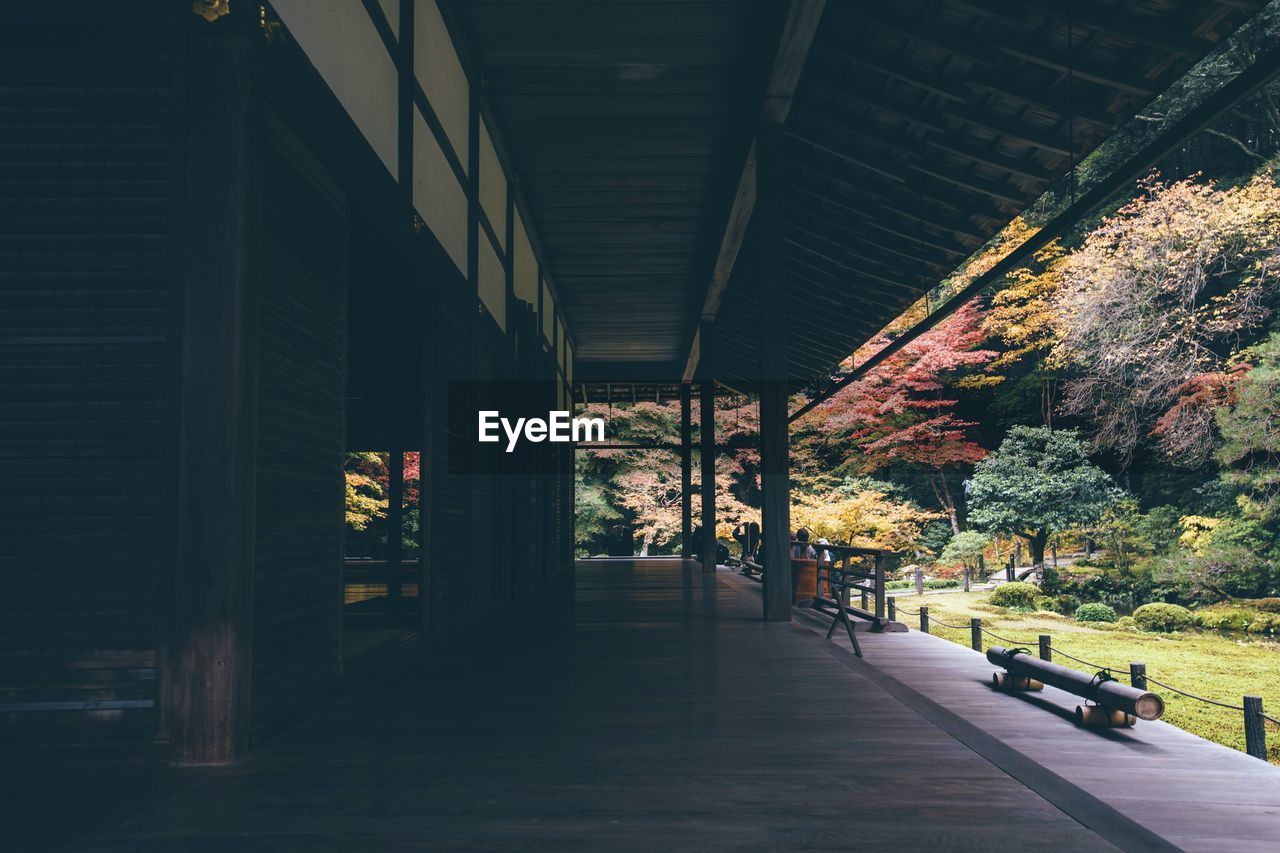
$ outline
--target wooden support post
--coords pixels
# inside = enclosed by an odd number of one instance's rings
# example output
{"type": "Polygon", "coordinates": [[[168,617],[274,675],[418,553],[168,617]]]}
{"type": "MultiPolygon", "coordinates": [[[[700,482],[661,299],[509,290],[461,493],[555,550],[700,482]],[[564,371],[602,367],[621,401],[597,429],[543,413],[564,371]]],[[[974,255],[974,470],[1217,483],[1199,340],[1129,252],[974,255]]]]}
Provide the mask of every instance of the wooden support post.
{"type": "Polygon", "coordinates": [[[1246,740],[1246,751],[1250,756],[1266,761],[1267,756],[1265,723],[1262,698],[1255,696],[1244,696],[1243,701],[1245,734],[1246,740]]]}
{"type": "Polygon", "coordinates": [[[404,450],[394,449],[388,453],[388,497],[386,561],[388,569],[387,576],[387,602],[389,610],[393,611],[397,601],[401,595],[400,567],[403,560],[403,488],[404,450]]]}
{"type": "Polygon", "coordinates": [[[885,586],[890,556],[884,552],[875,556],[875,581],[874,598],[876,622],[878,626],[882,625],[885,615],[885,586]]]}
{"type": "Polygon", "coordinates": [[[681,427],[681,492],[682,556],[686,559],[693,557],[694,547],[692,532],[692,425],[691,386],[687,383],[682,383],[680,387],[681,427]]]}
{"type": "Polygon", "coordinates": [[[982,626],[980,618],[975,617],[970,619],[971,639],[971,645],[974,650],[979,652],[983,652],[982,631],[982,626]]]}
{"type": "Polygon", "coordinates": [[[930,631],[928,605],[921,605],[919,610],[920,626],[921,632],[928,634],[930,631]]]}
{"type": "Polygon", "coordinates": [[[712,379],[704,379],[701,384],[700,401],[700,450],[701,488],[701,509],[702,541],[699,545],[703,571],[715,572],[716,567],[716,512],[715,497],[716,475],[715,416],[714,402],[715,384],[712,379]]]}
{"type": "Polygon", "coordinates": [[[1147,683],[1145,663],[1141,662],[1130,662],[1130,674],[1131,686],[1144,690],[1147,689],[1147,683]]]}
{"type": "Polygon", "coordinates": [[[785,179],[782,126],[768,124],[761,129],[757,143],[757,200],[752,220],[758,226],[761,291],[760,317],[755,330],[759,342],[760,372],[760,430],[763,491],[762,511],[765,563],[764,618],[769,621],[791,621],[790,504],[787,343],[789,335],[784,208],[785,179]]]}
{"type": "Polygon", "coordinates": [[[1052,661],[1051,636],[1046,634],[1042,634],[1038,636],[1039,654],[1039,659],[1046,661],[1052,661]]]}
{"type": "MultiPolygon", "coordinates": [[[[424,631],[435,629],[443,623],[443,602],[437,591],[435,568],[442,563],[437,561],[444,543],[435,536],[434,522],[437,517],[437,510],[444,502],[444,478],[436,474],[446,457],[446,417],[447,406],[446,385],[439,376],[440,314],[432,300],[427,300],[420,327],[424,339],[423,354],[426,383],[424,390],[424,415],[420,457],[419,552],[419,603],[420,625],[424,631]]],[[[524,541],[520,543],[522,558],[529,559],[528,535],[533,531],[530,525],[525,527],[524,541]]]]}
{"type": "Polygon", "coordinates": [[[867,590],[864,588],[860,590],[860,608],[867,611],[868,603],[867,590]]]}
{"type": "Polygon", "coordinates": [[[257,124],[252,18],[233,15],[216,34],[201,32],[190,37],[187,114],[191,156],[186,176],[186,258],[179,431],[176,558],[168,618],[163,621],[163,646],[158,657],[160,733],[173,743],[175,760],[184,764],[223,764],[245,751],[249,744],[252,649],[256,471],[257,278],[254,273],[257,124]]]}
{"type": "Polygon", "coordinates": [[[887,598],[887,613],[890,621],[896,621],[897,614],[896,611],[896,598],[891,596],[887,598]]]}

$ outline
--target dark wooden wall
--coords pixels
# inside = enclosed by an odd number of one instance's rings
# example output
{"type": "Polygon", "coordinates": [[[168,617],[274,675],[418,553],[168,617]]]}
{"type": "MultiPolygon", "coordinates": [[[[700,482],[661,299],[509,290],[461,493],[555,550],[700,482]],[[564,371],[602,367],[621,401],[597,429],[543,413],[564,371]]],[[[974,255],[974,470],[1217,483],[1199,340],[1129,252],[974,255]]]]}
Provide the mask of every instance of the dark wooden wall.
{"type": "Polygon", "coordinates": [[[350,232],[345,196],[335,180],[300,138],[269,110],[263,127],[262,244],[259,346],[257,489],[254,595],[252,694],[254,737],[269,732],[321,691],[340,673],[340,604],[344,490],[343,477],[347,297],[350,232]]]}
{"type": "Polygon", "coordinates": [[[175,105],[178,80],[174,65],[159,57],[40,58],[7,41],[0,76],[4,104],[0,114],[0,322],[0,636],[0,718],[24,730],[49,724],[109,722],[149,732],[153,722],[158,610],[172,566],[173,438],[176,352],[175,313],[179,305],[173,272],[179,165],[175,105]]]}
{"type": "MultiPolygon", "coordinates": [[[[140,4],[135,18],[119,20],[85,2],[84,31],[57,33],[26,53],[9,49],[0,64],[7,100],[0,117],[0,414],[0,723],[0,738],[39,728],[54,739],[85,723],[102,723],[111,737],[172,737],[180,761],[226,761],[295,719],[341,678],[341,589],[349,299],[360,299],[351,246],[371,247],[401,277],[420,322],[425,364],[410,389],[426,409],[422,634],[483,629],[495,616],[538,601],[552,580],[571,578],[572,454],[558,447],[556,475],[478,476],[448,469],[447,395],[449,379],[552,378],[555,368],[529,316],[520,341],[497,326],[430,231],[415,227],[406,192],[392,179],[295,44],[266,41],[249,6],[211,25],[170,4],[140,4]],[[222,530],[232,531],[236,544],[220,547],[222,530]]],[[[13,49],[46,24],[33,13],[0,37],[13,49]]]]}

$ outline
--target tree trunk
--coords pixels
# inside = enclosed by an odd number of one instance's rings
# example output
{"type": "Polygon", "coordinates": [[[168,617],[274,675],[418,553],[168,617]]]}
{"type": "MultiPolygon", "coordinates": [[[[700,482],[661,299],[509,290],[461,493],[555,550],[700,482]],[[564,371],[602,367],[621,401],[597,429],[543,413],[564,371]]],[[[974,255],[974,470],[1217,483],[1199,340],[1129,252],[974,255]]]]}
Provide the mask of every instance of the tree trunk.
{"type": "Polygon", "coordinates": [[[971,571],[968,567],[965,567],[963,571],[963,592],[970,592],[971,571]]]}
{"type": "Polygon", "coordinates": [[[1043,373],[1041,381],[1042,389],[1041,405],[1042,409],[1042,419],[1046,427],[1052,430],[1056,390],[1054,376],[1043,373]]]}
{"type": "Polygon", "coordinates": [[[643,539],[640,551],[639,556],[643,557],[648,556],[650,546],[653,540],[654,536],[653,532],[651,531],[646,533],[643,539]]]}
{"type": "Polygon", "coordinates": [[[936,480],[930,476],[930,482],[934,490],[936,498],[941,506],[947,514],[954,534],[959,534],[961,530],[959,525],[957,509],[946,482],[946,475],[939,472],[936,480]]]}
{"type": "Polygon", "coordinates": [[[1046,547],[1048,540],[1048,530],[1042,529],[1035,532],[1033,536],[1026,538],[1031,552],[1032,562],[1037,581],[1042,583],[1044,578],[1045,558],[1046,547]]]}

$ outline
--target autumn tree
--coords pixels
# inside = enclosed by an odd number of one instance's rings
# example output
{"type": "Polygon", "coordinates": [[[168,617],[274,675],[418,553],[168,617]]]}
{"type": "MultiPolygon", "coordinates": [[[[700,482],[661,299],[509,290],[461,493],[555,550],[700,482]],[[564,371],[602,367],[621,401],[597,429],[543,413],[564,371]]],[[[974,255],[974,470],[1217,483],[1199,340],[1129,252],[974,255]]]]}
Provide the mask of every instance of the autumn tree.
{"type": "Polygon", "coordinates": [[[899,551],[915,547],[925,523],[939,517],[938,513],[924,511],[909,501],[894,497],[892,486],[869,479],[851,478],[834,487],[801,489],[793,492],[791,514],[792,526],[808,528],[814,536],[859,547],[878,548],[899,551]]]}
{"type": "Polygon", "coordinates": [[[1213,409],[1226,398],[1233,378],[1229,372],[1231,354],[1256,335],[1273,309],[1280,266],[1280,190],[1267,173],[1241,186],[1224,188],[1190,179],[1162,185],[1154,178],[1145,183],[1139,196],[1100,224],[1066,260],[1057,302],[1060,314],[1062,355],[1077,369],[1065,388],[1063,410],[1090,419],[1097,445],[1114,449],[1127,459],[1144,437],[1151,434],[1171,457],[1194,466],[1207,460],[1213,448],[1213,409]]]}
{"type": "Polygon", "coordinates": [[[1034,255],[1031,263],[1008,273],[1005,286],[993,295],[983,325],[987,334],[1001,345],[1000,352],[989,365],[998,377],[1021,364],[1030,364],[1040,387],[1040,419],[1045,426],[1053,427],[1061,362],[1057,349],[1061,339],[1058,302],[1067,255],[1058,241],[1053,241],[1034,255]]]}
{"type": "MultiPolygon", "coordinates": [[[[579,449],[578,482],[589,498],[586,513],[579,518],[578,541],[584,546],[602,534],[607,521],[628,523],[639,542],[639,555],[677,548],[682,529],[683,494],[679,452],[671,448],[680,439],[680,411],[678,399],[590,407],[579,414],[606,418],[610,442],[639,445],[628,449],[590,450],[587,445],[579,449]]],[[[754,402],[741,397],[716,400],[716,434],[718,442],[742,441],[743,451],[718,454],[716,484],[717,537],[729,541],[735,526],[744,521],[759,521],[759,511],[748,504],[747,498],[755,492],[758,453],[753,436],[759,424],[754,402]]],[[[695,446],[691,501],[695,526],[700,513],[700,467],[697,463],[695,446]]]]}
{"type": "MultiPolygon", "coordinates": [[[[975,422],[963,420],[955,414],[956,399],[949,388],[957,379],[966,378],[979,385],[982,379],[976,370],[989,363],[997,353],[984,347],[983,313],[976,300],[971,302],[813,410],[808,416],[808,427],[829,441],[836,436],[856,454],[855,471],[867,475],[900,464],[924,473],[940,509],[947,515],[954,532],[960,532],[959,509],[948,477],[983,458],[985,451],[970,435],[975,422]]],[[[867,344],[854,358],[861,361],[891,341],[884,334],[867,344]]]]}

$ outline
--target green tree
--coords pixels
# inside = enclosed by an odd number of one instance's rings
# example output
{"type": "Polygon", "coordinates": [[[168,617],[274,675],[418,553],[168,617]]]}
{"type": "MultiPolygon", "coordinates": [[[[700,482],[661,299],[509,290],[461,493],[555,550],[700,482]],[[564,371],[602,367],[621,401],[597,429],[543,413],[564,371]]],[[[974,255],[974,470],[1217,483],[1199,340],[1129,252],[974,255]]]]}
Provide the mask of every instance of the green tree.
{"type": "Polygon", "coordinates": [[[970,583],[980,566],[985,551],[990,542],[990,536],[973,530],[967,530],[954,535],[943,549],[938,561],[944,564],[961,564],[964,569],[964,590],[968,591],[970,583]]]}
{"type": "Polygon", "coordinates": [[[1239,491],[1238,504],[1245,517],[1259,522],[1274,532],[1280,521],[1280,332],[1276,332],[1251,352],[1252,367],[1237,384],[1234,403],[1216,410],[1216,420],[1223,442],[1216,455],[1223,467],[1222,478],[1239,491]]]}
{"type": "Polygon", "coordinates": [[[966,484],[970,505],[970,521],[974,526],[992,533],[1020,536],[1027,541],[1038,577],[1044,579],[1044,552],[1050,537],[1072,527],[1094,524],[1122,495],[1108,475],[1089,461],[1084,445],[1075,431],[1056,431],[1043,427],[1014,426],[996,451],[977,464],[973,477],[966,484]]]}

